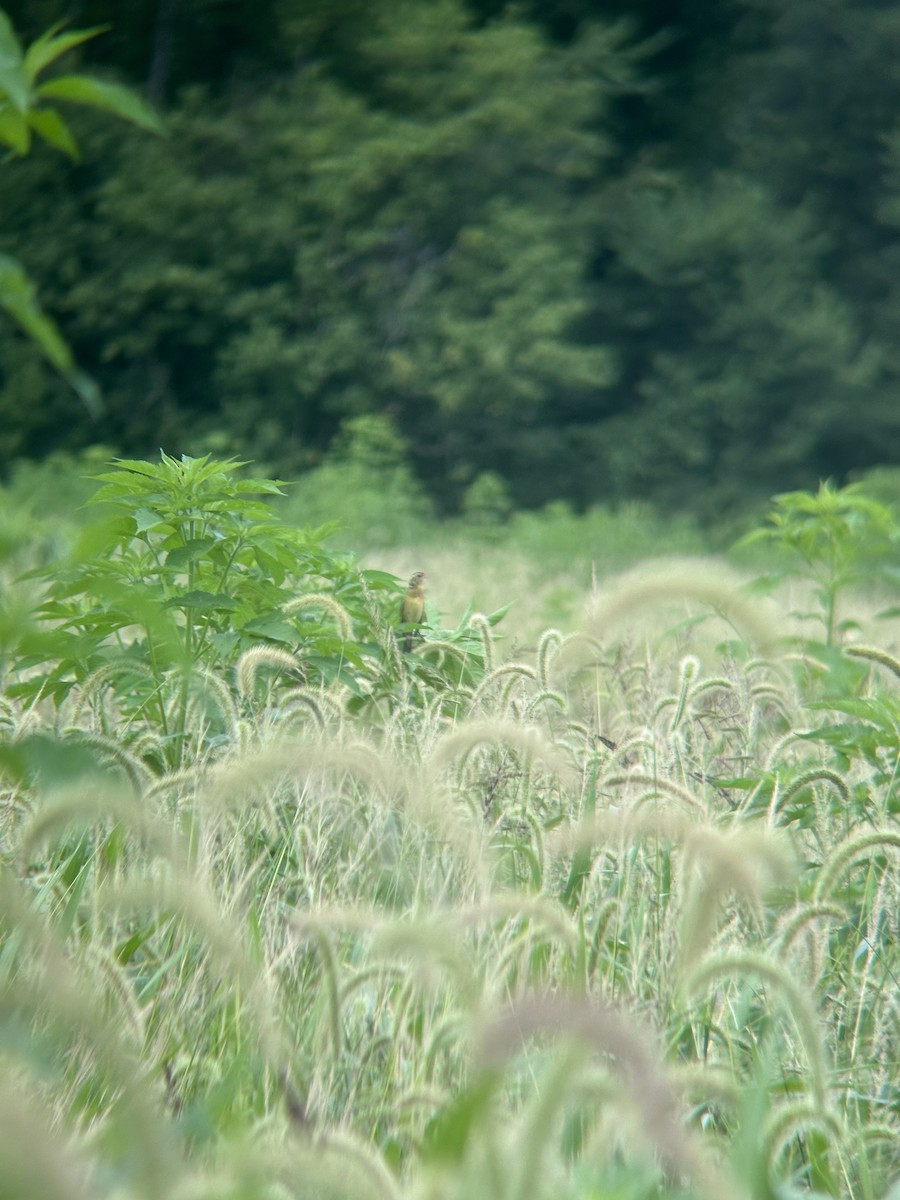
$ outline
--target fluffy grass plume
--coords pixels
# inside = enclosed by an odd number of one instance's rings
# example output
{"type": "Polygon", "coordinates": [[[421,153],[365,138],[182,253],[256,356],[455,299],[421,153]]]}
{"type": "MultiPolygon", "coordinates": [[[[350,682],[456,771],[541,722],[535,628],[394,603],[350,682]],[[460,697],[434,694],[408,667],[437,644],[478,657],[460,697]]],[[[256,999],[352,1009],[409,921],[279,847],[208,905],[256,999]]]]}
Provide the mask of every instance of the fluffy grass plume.
{"type": "MultiPolygon", "coordinates": [[[[269,1197],[384,1197],[393,1200],[681,1200],[811,1195],[882,1200],[900,1171],[898,953],[897,715],[891,652],[784,642],[791,616],[743,594],[741,578],[708,561],[651,564],[602,583],[580,634],[553,628],[502,655],[485,617],[401,657],[379,612],[373,640],[351,652],[378,665],[369,676],[308,675],[302,655],[269,643],[242,649],[230,664],[161,677],[116,658],[86,676],[58,706],[10,686],[0,705],[4,783],[0,829],[0,1021],[3,1027],[0,1166],[5,1191],[50,1198],[269,1197]]],[[[316,592],[290,606],[323,614],[348,640],[341,613],[316,592]]]]}

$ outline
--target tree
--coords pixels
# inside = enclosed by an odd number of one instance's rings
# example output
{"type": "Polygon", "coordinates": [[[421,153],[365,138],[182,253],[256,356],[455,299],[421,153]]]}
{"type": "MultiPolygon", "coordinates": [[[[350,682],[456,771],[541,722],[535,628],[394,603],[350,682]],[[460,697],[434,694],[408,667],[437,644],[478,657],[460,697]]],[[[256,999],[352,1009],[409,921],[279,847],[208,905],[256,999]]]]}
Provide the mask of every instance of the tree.
{"type": "MultiPolygon", "coordinates": [[[[561,0],[509,10],[491,0],[315,0],[262,2],[259,32],[241,52],[238,33],[252,17],[248,0],[140,0],[113,57],[132,79],[153,77],[172,103],[170,141],[115,145],[102,123],[85,121],[83,136],[92,168],[36,157],[0,177],[6,244],[16,243],[80,360],[101,381],[108,408],[103,438],[130,454],[211,450],[253,457],[283,475],[318,465],[345,423],[374,414],[392,423],[439,508],[454,509],[482,473],[498,472],[518,507],[564,498],[580,507],[626,497],[718,513],[774,491],[806,487],[897,458],[895,250],[895,86],[889,66],[900,28],[890,8],[868,0],[780,6],[768,0],[639,0],[561,0]],[[218,65],[201,63],[205,35],[221,52],[218,65]],[[67,237],[47,241],[54,212],[67,237]],[[165,22],[179,31],[165,52],[165,22]]],[[[0,428],[8,453],[32,453],[94,437],[84,421],[60,427],[61,389],[0,329],[0,428]]],[[[84,13],[101,17],[110,0],[89,0],[84,13]]]]}
{"type": "MultiPolygon", "coordinates": [[[[608,349],[588,344],[577,327],[589,310],[585,263],[590,255],[593,188],[611,147],[599,129],[611,86],[605,78],[628,61],[619,36],[598,31],[568,48],[550,48],[530,25],[508,19],[478,29],[455,0],[442,0],[425,10],[418,4],[375,6],[339,71],[314,62],[262,90],[238,86],[215,102],[202,92],[188,93],[169,119],[174,136],[165,143],[117,147],[107,176],[58,172],[56,185],[82,207],[66,251],[75,268],[69,277],[48,260],[44,281],[56,309],[73,313],[66,329],[103,384],[110,412],[108,437],[137,453],[157,444],[200,451],[204,439],[294,472],[323,451],[345,417],[385,410],[402,426],[435,493],[447,500],[506,452],[513,429],[542,448],[566,408],[579,414],[615,374],[608,349]]],[[[34,215],[18,206],[19,236],[34,230],[34,215]]],[[[546,499],[561,487],[559,474],[546,480],[546,499]]],[[[103,130],[94,130],[98,153],[109,143],[103,130]]],[[[42,166],[23,184],[33,196],[42,166]]],[[[533,455],[521,469],[535,478],[533,455]]]]}
{"type": "Polygon", "coordinates": [[[606,419],[590,434],[588,455],[614,492],[653,495],[657,500],[706,512],[763,498],[789,481],[841,472],[854,454],[862,455],[863,437],[847,423],[847,408],[875,413],[882,366],[879,350],[866,339],[851,305],[823,280],[822,262],[831,248],[810,205],[791,209],[777,203],[764,185],[734,171],[696,182],[682,176],[634,173],[606,197],[610,210],[618,214],[609,223],[608,251],[599,277],[597,322],[621,349],[624,372],[606,419]]]}

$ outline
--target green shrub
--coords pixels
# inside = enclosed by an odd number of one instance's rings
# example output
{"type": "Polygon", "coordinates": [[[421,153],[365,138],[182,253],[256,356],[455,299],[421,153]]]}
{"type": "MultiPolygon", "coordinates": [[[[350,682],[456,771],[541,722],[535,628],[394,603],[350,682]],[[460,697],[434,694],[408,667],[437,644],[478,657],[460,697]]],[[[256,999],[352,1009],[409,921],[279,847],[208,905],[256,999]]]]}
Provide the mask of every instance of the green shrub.
{"type": "Polygon", "coordinates": [[[346,419],[323,464],[306,473],[292,487],[280,510],[285,519],[298,523],[316,525],[335,522],[342,540],[353,546],[377,549],[417,540],[433,528],[434,516],[432,504],[407,463],[408,446],[385,417],[370,415],[346,419]]]}
{"type": "Polygon", "coordinates": [[[378,570],[359,571],[349,557],[325,550],[322,543],[330,528],[302,529],[281,521],[266,500],[282,495],[278,481],[243,477],[240,462],[163,456],[158,464],[120,459],[115,470],[98,476],[101,486],[89,502],[103,515],[80,530],[68,557],[31,571],[28,579],[45,587],[35,623],[24,630],[15,651],[19,680],[9,687],[12,695],[32,703],[45,698],[60,706],[77,689],[76,706],[94,707],[102,729],[104,692],[111,691],[130,727],[129,740],[153,747],[145,752],[161,764],[177,765],[214,747],[237,717],[230,686],[222,688],[219,673],[237,668],[254,652],[245,676],[254,680],[260,667],[273,668],[284,682],[312,690],[337,683],[348,690],[355,708],[391,701],[409,669],[423,696],[435,689],[476,681],[483,666],[483,632],[464,623],[455,631],[438,631],[405,666],[392,637],[398,618],[398,580],[378,570]]]}

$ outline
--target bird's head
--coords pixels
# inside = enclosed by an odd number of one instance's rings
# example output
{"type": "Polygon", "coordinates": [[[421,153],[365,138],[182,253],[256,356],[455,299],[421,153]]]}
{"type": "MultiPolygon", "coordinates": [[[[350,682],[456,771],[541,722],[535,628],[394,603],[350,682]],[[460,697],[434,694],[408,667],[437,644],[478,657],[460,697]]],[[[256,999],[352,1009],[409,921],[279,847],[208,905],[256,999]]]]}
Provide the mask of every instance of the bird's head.
{"type": "Polygon", "coordinates": [[[426,578],[426,573],[423,571],[417,571],[409,578],[408,587],[412,589],[420,587],[424,582],[426,578]]]}

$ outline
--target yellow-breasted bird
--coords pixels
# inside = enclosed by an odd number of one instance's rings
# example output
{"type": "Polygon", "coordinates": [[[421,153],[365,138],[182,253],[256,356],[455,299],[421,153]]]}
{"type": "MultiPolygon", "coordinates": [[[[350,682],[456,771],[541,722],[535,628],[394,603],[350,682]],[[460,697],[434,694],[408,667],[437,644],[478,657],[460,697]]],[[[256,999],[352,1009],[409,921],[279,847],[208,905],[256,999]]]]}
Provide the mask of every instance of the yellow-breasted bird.
{"type": "MultiPolygon", "coordinates": [[[[427,575],[422,571],[417,571],[410,578],[401,603],[401,621],[404,625],[417,626],[422,623],[425,613],[425,599],[424,582],[427,575]]],[[[418,633],[417,629],[405,633],[403,639],[403,649],[409,652],[418,633]]]]}

